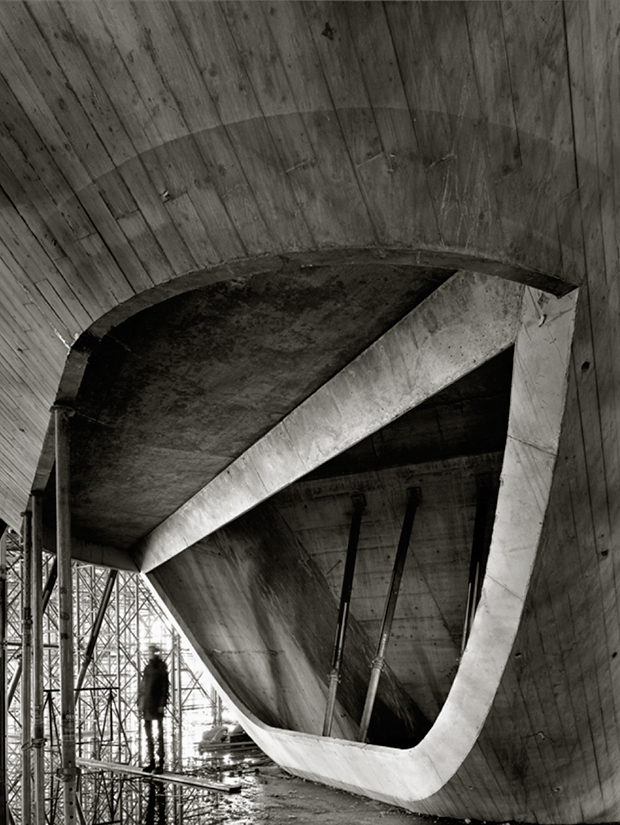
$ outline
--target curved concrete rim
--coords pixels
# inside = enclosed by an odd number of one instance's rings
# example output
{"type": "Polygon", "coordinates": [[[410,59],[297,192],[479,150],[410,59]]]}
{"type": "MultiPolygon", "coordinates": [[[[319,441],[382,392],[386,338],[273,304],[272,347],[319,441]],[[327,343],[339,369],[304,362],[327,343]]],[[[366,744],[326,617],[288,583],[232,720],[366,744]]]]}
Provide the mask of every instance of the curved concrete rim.
{"type": "MultiPolygon", "coordinates": [[[[294,251],[278,254],[267,254],[227,261],[193,272],[184,273],[167,282],[155,285],[118,304],[93,322],[74,342],[67,356],[56,394],[55,404],[71,405],[75,399],[93,347],[112,329],[134,315],[172,297],[222,281],[242,280],[262,272],[278,272],[288,265],[307,267],[341,264],[378,263],[400,266],[414,266],[456,270],[462,269],[484,273],[519,283],[532,285],[555,294],[565,294],[576,287],[567,277],[551,277],[539,269],[524,266],[521,262],[508,257],[484,256],[463,247],[436,247],[422,244],[410,247],[374,246],[362,248],[354,247],[323,248],[319,250],[294,251]]],[[[32,492],[45,490],[54,462],[53,429],[50,422],[41,450],[32,485],[32,492]]]]}
{"type": "MultiPolygon", "coordinates": [[[[516,339],[508,432],[489,558],[479,607],[455,680],[441,712],[426,737],[413,749],[400,750],[278,729],[264,724],[232,698],[229,702],[239,710],[240,720],[255,741],[274,761],[296,775],[412,809],[441,790],[456,773],[475,744],[497,693],[520,623],[541,536],[557,454],[566,397],[568,373],[578,292],[557,299],[532,288],[525,288],[521,304],[520,323],[516,339]]],[[[150,581],[158,592],[158,583],[150,581]]]]}

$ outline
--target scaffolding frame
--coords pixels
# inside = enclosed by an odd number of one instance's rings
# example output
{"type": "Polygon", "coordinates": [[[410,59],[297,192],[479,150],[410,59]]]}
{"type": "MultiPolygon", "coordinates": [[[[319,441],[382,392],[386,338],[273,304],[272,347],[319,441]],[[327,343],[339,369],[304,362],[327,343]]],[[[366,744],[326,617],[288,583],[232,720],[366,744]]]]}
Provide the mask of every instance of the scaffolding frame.
{"type": "MultiPolygon", "coordinates": [[[[75,736],[77,757],[135,765],[142,764],[143,737],[137,707],[138,685],[149,641],[158,643],[170,674],[171,694],[165,721],[168,770],[198,772],[208,770],[203,759],[196,752],[201,730],[221,722],[222,702],[213,686],[209,684],[187,642],[180,636],[141,575],[72,561],[75,660],[78,676],[75,711],[75,736]]],[[[6,549],[6,641],[5,645],[7,714],[7,797],[10,821],[23,825],[22,738],[22,639],[24,631],[24,554],[22,538],[8,530],[4,542],[6,549]]],[[[43,660],[45,816],[47,825],[61,825],[63,794],[60,709],[60,675],[58,601],[54,592],[43,615],[43,660]]],[[[101,822],[116,822],[133,825],[143,822],[147,806],[153,802],[140,780],[99,770],[82,770],[77,784],[77,814],[82,825],[101,822]]],[[[208,792],[175,786],[166,794],[155,795],[159,810],[163,799],[170,812],[169,819],[180,825],[200,820],[206,809],[217,803],[208,792]]],[[[42,584],[53,579],[54,556],[44,553],[40,572],[42,584]]]]}

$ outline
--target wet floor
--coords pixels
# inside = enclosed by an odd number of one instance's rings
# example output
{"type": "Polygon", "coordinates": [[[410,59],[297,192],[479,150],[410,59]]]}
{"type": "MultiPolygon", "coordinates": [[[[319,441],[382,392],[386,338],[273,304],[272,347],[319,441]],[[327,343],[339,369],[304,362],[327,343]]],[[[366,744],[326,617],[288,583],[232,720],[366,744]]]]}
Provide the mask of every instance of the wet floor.
{"type": "MultiPolygon", "coordinates": [[[[154,780],[144,783],[149,789],[148,805],[143,818],[144,825],[187,825],[192,822],[208,825],[313,825],[418,825],[434,825],[438,820],[434,817],[426,817],[410,813],[398,808],[290,776],[274,766],[265,766],[255,773],[238,778],[242,787],[240,793],[225,795],[209,795],[209,799],[196,807],[196,799],[185,794],[181,805],[178,790],[154,780]]],[[[450,825],[454,820],[439,820],[442,825],[450,825]]]]}
{"type": "MultiPolygon", "coordinates": [[[[292,776],[278,767],[251,743],[200,757],[184,764],[183,775],[197,777],[200,784],[208,784],[211,789],[179,784],[133,769],[132,773],[85,761],[81,773],[78,803],[81,823],[121,823],[125,825],[319,825],[451,825],[465,825],[462,821],[413,814],[402,809],[292,776]],[[223,785],[235,792],[217,792],[212,788],[223,785]]],[[[59,821],[54,817],[49,821],[55,823],[59,821]]]]}
{"type": "MultiPolygon", "coordinates": [[[[256,775],[254,787],[246,792],[247,798],[251,800],[252,812],[246,817],[225,819],[221,821],[238,825],[262,825],[267,822],[279,825],[290,823],[297,825],[314,825],[319,822],[325,825],[398,825],[412,825],[416,820],[427,823],[428,819],[419,817],[397,808],[290,776],[276,769],[275,773],[263,772],[256,775]]],[[[231,814],[235,803],[230,799],[231,814]]]]}

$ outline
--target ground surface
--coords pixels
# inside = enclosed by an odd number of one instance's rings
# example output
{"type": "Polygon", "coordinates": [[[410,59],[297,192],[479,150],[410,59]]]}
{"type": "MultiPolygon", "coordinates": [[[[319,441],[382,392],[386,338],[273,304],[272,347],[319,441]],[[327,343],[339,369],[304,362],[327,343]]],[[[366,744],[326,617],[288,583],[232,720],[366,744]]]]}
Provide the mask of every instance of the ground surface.
{"type": "MultiPolygon", "coordinates": [[[[446,825],[470,825],[470,820],[464,821],[417,815],[398,808],[292,776],[276,766],[264,756],[252,753],[234,761],[228,758],[211,757],[203,766],[196,765],[184,773],[240,789],[236,792],[216,792],[197,787],[172,783],[149,774],[128,775],[119,782],[118,774],[99,770],[87,771],[82,775],[81,804],[86,822],[117,822],[119,815],[129,825],[446,825]],[[93,793],[92,778],[97,778],[97,793],[93,793]]],[[[472,825],[486,825],[475,821],[472,825]]]]}
{"type": "MultiPolygon", "coordinates": [[[[434,825],[438,820],[413,814],[397,808],[290,776],[276,768],[262,768],[257,775],[243,778],[244,787],[241,794],[222,798],[208,825],[267,825],[288,825],[293,822],[297,825],[378,825],[434,825]]],[[[450,825],[453,820],[439,820],[444,825],[450,825]]]]}

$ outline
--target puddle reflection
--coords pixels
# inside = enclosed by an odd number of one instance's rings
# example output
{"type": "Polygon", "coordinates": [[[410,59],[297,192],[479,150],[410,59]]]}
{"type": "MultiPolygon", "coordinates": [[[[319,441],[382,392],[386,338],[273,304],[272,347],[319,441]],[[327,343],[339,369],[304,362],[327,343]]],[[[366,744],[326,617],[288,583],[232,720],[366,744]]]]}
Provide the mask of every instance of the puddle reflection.
{"type": "Polygon", "coordinates": [[[145,825],[166,825],[166,790],[163,782],[153,780],[150,782],[145,820],[144,821],[145,825]]]}

